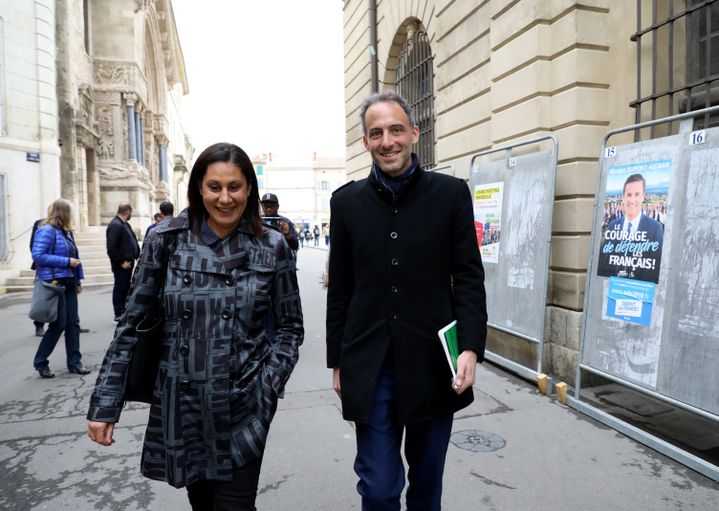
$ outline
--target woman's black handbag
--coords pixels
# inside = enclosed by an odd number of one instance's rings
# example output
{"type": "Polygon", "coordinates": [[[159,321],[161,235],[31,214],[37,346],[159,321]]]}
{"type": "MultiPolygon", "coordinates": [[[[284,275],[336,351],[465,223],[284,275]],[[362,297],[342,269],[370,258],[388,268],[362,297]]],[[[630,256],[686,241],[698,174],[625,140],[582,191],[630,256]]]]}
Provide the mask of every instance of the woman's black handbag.
{"type": "Polygon", "coordinates": [[[150,404],[152,402],[153,392],[158,373],[161,355],[162,339],[164,324],[164,312],[162,306],[162,302],[164,291],[164,284],[167,271],[167,258],[161,270],[161,281],[158,293],[147,314],[136,327],[136,333],[137,341],[128,368],[124,397],[125,401],[141,402],[150,404]]]}

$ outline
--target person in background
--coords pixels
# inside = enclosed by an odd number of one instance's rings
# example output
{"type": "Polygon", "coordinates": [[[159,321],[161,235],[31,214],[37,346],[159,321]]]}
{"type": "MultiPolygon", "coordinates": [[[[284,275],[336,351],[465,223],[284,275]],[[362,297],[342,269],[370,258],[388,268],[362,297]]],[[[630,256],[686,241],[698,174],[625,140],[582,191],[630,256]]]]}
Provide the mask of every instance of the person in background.
{"type": "Polygon", "coordinates": [[[137,237],[128,222],[132,215],[132,206],[128,203],[121,203],[118,207],[117,214],[109,223],[106,230],[106,243],[107,253],[110,259],[114,278],[113,297],[114,318],[117,322],[125,311],[125,304],[130,286],[131,277],[134,264],[140,253],[137,237]]]}
{"type": "Polygon", "coordinates": [[[298,229],[298,236],[300,245],[303,247],[305,246],[305,231],[304,227],[300,225],[298,229]]]}
{"type": "Polygon", "coordinates": [[[148,236],[151,230],[153,230],[161,220],[162,216],[160,212],[156,212],[153,216],[154,223],[150,224],[147,228],[144,235],[143,240],[147,239],[148,236]]]}
{"type": "Polygon", "coordinates": [[[152,229],[153,229],[161,222],[170,219],[174,217],[174,206],[170,201],[165,201],[160,204],[159,209],[160,211],[154,215],[155,223],[150,225],[146,230],[144,239],[146,239],[152,229]]]}
{"type": "MultiPolygon", "coordinates": [[[[29,246],[31,254],[34,242],[35,236],[38,228],[45,222],[45,218],[40,218],[33,223],[29,246]]],[[[36,321],[32,321],[35,328],[35,337],[43,337],[44,333],[44,323],[36,321]]],[[[90,330],[86,328],[82,328],[80,325],[79,329],[79,333],[88,333],[90,330]]],[[[36,270],[36,265],[34,261],[33,261],[31,266],[31,270],[36,270]]],[[[51,204],[47,212],[49,216],[52,204],[51,204]]]]}
{"type": "Polygon", "coordinates": [[[262,225],[255,172],[247,154],[234,144],[220,143],[203,150],[192,167],[188,187],[188,208],[177,217],[155,228],[144,245],[125,315],[121,318],[100,370],[88,411],[88,436],[100,445],[111,446],[114,429],[122,411],[127,368],[137,340],[137,327],[161,289],[166,318],[160,349],[162,354],[144,444],[141,467],[145,477],[166,481],[176,488],[186,487],[192,510],[253,511],[265,444],[277,403],[294,368],[304,336],[302,313],[294,259],[281,233],[262,225]],[[263,329],[266,314],[274,315],[275,335],[271,339],[263,329]],[[222,310],[215,312],[215,304],[222,304],[222,310]],[[171,255],[174,262],[171,267],[166,263],[171,255]]]}
{"type": "Polygon", "coordinates": [[[318,225],[315,225],[313,230],[314,242],[314,246],[319,246],[320,235],[321,233],[320,229],[318,225]]]}
{"type": "Polygon", "coordinates": [[[64,331],[65,337],[66,359],[68,372],[85,376],[91,372],[82,364],[82,356],[80,350],[78,305],[78,294],[82,292],[81,282],[84,276],[79,254],[72,232],[71,222],[72,214],[72,204],[64,199],[58,199],[51,204],[47,217],[35,233],[32,250],[32,256],[36,268],[37,278],[47,282],[56,282],[66,289],[59,297],[57,319],[49,325],[41,340],[33,360],[34,367],[42,378],[52,378],[56,375],[50,370],[48,359],[64,331]]]}
{"type": "Polygon", "coordinates": [[[325,244],[327,246],[329,246],[330,242],[330,229],[329,224],[324,224],[322,228],[322,234],[324,238],[325,244]]]}
{"type": "Polygon", "coordinates": [[[394,92],[370,95],[359,108],[364,144],[373,162],[367,178],[337,189],[331,199],[331,242],[326,322],[327,366],[332,369],[333,388],[341,399],[344,420],[355,421],[357,452],[354,464],[363,511],[398,510],[405,481],[402,447],[409,467],[406,510],[441,510],[442,480],[454,413],[472,403],[476,364],[483,359],[487,326],[484,273],[476,237],[470,191],[462,179],[422,170],[418,156],[410,151],[420,133],[407,102],[394,92]],[[457,320],[458,360],[454,379],[438,338],[438,330],[457,320]]]}
{"type": "Polygon", "coordinates": [[[279,205],[278,199],[276,195],[271,193],[265,193],[261,199],[261,205],[263,212],[263,216],[278,220],[273,227],[277,228],[283,235],[290,249],[296,252],[299,248],[299,242],[297,238],[295,227],[292,221],[278,213],[279,205]]]}

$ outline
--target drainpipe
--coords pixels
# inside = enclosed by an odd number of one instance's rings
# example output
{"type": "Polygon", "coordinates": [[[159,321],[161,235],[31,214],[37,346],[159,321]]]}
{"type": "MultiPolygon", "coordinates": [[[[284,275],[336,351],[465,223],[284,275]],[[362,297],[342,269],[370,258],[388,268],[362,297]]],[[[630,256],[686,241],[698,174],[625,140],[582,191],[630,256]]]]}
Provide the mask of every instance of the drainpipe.
{"type": "Polygon", "coordinates": [[[376,0],[369,0],[370,35],[371,74],[371,85],[372,93],[379,92],[378,75],[377,46],[377,4],[376,0]]]}

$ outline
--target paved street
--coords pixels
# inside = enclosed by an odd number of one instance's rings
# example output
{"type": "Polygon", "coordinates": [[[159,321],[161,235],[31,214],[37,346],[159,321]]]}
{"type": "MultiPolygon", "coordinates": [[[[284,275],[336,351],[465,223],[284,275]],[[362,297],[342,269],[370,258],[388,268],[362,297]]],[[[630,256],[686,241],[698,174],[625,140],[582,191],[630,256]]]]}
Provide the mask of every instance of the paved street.
{"type": "MultiPolygon", "coordinates": [[[[475,404],[456,415],[453,438],[458,445],[450,445],[445,478],[444,509],[449,511],[486,510],[710,510],[719,508],[719,485],[544,396],[538,395],[535,387],[485,363],[479,368],[475,404]]],[[[60,343],[50,361],[57,378],[42,381],[32,369],[32,358],[39,339],[33,336],[33,325],[27,317],[29,294],[0,296],[1,347],[0,438],[0,510],[189,510],[184,490],[176,490],[163,483],[148,480],[139,475],[139,456],[148,407],[135,404],[128,406],[116,431],[116,443],[108,449],[94,445],[86,438],[84,417],[96,373],[113,331],[110,287],[88,290],[79,297],[82,325],[92,330],[81,339],[84,362],[94,372],[85,378],[66,373],[64,346],[60,343]]],[[[326,250],[301,249],[299,262],[306,335],[299,362],[273,424],[261,474],[258,509],[268,511],[360,510],[353,471],[354,439],[353,424],[343,421],[324,361],[324,316],[326,291],[320,285],[326,250]]]]}

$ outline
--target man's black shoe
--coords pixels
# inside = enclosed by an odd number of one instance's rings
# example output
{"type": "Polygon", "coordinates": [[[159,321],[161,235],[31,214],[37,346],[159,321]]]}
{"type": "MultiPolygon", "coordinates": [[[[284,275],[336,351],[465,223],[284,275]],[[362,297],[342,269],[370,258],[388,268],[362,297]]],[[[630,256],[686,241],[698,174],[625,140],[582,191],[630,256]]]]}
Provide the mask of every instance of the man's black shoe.
{"type": "Polygon", "coordinates": [[[44,333],[44,327],[42,326],[37,326],[35,329],[35,336],[39,337],[43,337],[44,333]]]}
{"type": "Polygon", "coordinates": [[[79,333],[87,333],[91,330],[87,328],[80,328],[79,331],[79,333]]]}
{"type": "Polygon", "coordinates": [[[54,378],[55,374],[48,368],[39,368],[41,369],[37,369],[39,374],[42,378],[54,378]]]}
{"type": "Polygon", "coordinates": [[[90,374],[90,370],[83,366],[73,368],[69,369],[69,372],[72,373],[81,375],[85,375],[90,374]]]}

